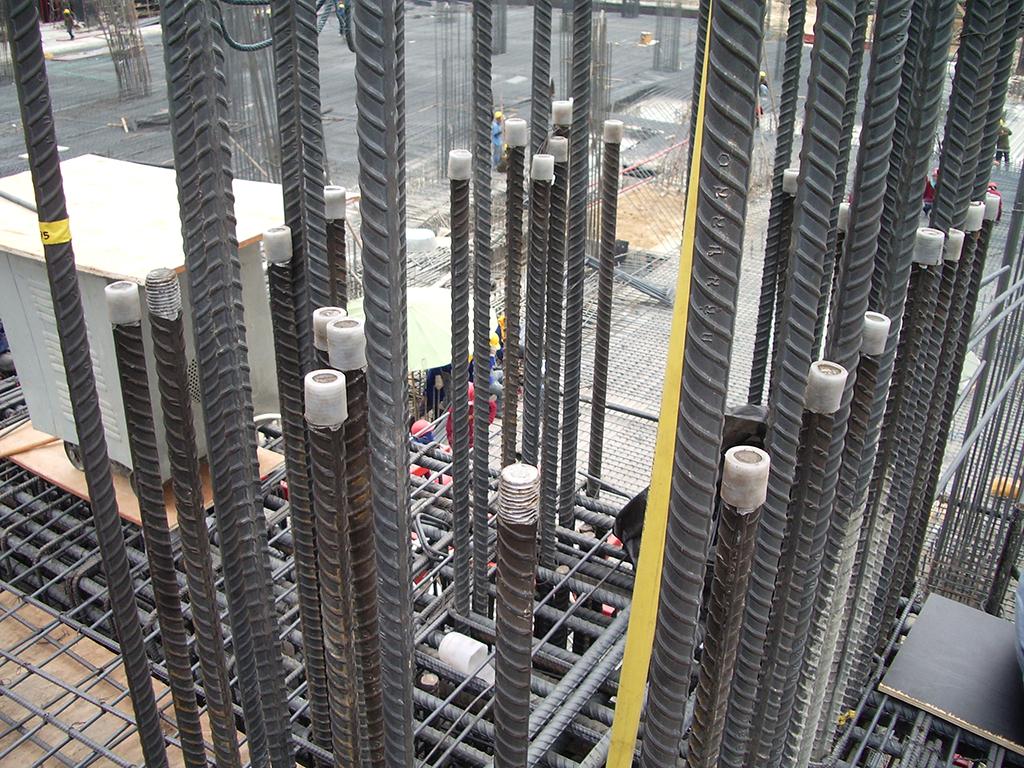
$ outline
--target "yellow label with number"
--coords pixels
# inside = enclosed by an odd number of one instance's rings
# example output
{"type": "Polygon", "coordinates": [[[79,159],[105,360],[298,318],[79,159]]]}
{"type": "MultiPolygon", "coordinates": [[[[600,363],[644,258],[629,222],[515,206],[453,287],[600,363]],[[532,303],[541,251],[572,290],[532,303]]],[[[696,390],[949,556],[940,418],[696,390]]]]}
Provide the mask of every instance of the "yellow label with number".
{"type": "Polygon", "coordinates": [[[50,222],[39,221],[39,227],[41,239],[44,245],[53,245],[71,242],[71,235],[69,223],[69,219],[50,222]]]}

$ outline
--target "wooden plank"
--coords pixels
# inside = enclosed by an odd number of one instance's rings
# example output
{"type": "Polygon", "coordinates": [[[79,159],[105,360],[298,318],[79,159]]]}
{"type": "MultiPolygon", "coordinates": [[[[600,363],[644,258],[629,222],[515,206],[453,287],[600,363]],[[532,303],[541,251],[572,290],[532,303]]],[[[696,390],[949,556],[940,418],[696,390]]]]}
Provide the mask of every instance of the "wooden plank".
{"type": "MultiPolygon", "coordinates": [[[[80,271],[116,280],[125,279],[142,283],[150,270],[158,268],[183,269],[184,262],[175,174],[172,170],[85,154],[62,162],[61,168],[75,249],[76,265],[80,271]]],[[[233,186],[238,240],[243,247],[260,239],[264,230],[283,223],[282,193],[279,185],[235,179],[233,186]]],[[[43,258],[37,218],[33,212],[0,198],[0,250],[38,260],[43,258]]],[[[30,174],[25,172],[0,179],[0,189],[28,201],[34,200],[30,174]]]]}
{"type": "MultiPolygon", "coordinates": [[[[61,440],[32,428],[31,421],[27,423],[0,439],[0,458],[6,458],[65,491],[88,501],[89,497],[84,473],[75,468],[67,458],[61,440]]],[[[137,525],[141,525],[141,517],[137,498],[127,477],[115,471],[113,476],[115,492],[121,517],[137,525]]],[[[283,463],[283,458],[280,454],[260,448],[257,450],[261,478],[283,463]]],[[[173,530],[177,525],[177,514],[170,482],[164,486],[165,507],[169,524],[173,530]]],[[[203,461],[200,466],[205,504],[209,507],[213,500],[212,487],[207,465],[203,461]]]]}
{"type": "Polygon", "coordinates": [[[1024,755],[1024,684],[1016,656],[1016,632],[1012,623],[940,596],[930,595],[879,687],[881,691],[1018,754],[1024,755]]]}

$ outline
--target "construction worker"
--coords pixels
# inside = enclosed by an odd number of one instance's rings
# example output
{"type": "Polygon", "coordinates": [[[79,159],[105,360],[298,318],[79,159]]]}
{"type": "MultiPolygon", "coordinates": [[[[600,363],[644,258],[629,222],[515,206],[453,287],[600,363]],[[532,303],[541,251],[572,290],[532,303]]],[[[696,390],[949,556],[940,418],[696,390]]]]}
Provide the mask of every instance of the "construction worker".
{"type": "Polygon", "coordinates": [[[1008,128],[1005,117],[1000,120],[997,137],[997,147],[995,157],[995,164],[999,165],[1001,160],[1005,162],[1006,167],[1009,168],[1010,162],[1010,142],[1009,138],[1013,131],[1008,128]]]}
{"type": "Polygon", "coordinates": [[[69,5],[65,5],[62,12],[63,21],[70,40],[75,40],[74,30],[74,26],[76,18],[74,12],[69,5]]]}
{"type": "Polygon", "coordinates": [[[498,169],[503,157],[503,127],[504,117],[503,112],[499,110],[494,113],[494,117],[491,128],[492,142],[492,169],[498,169]]]}

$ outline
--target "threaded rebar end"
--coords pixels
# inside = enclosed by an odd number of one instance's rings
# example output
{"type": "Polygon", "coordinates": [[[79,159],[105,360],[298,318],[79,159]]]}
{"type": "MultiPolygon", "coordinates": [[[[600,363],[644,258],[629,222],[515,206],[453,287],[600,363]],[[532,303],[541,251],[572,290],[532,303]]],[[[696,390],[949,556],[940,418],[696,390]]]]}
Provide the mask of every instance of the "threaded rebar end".
{"type": "Polygon", "coordinates": [[[177,319],[182,313],[182,302],[178,275],[171,269],[161,268],[150,271],[146,277],[145,286],[147,304],[150,315],[169,320],[177,319]]]}
{"type": "Polygon", "coordinates": [[[538,517],[540,474],[537,468],[529,464],[517,463],[503,467],[499,477],[499,517],[507,523],[526,524],[535,522],[538,517]]]}

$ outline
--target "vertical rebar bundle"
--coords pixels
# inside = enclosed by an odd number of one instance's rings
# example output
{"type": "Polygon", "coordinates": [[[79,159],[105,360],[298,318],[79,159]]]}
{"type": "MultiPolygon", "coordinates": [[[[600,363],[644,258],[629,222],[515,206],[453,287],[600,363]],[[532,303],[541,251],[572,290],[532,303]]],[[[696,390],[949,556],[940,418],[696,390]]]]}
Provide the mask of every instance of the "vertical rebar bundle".
{"type": "Polygon", "coordinates": [[[412,710],[413,664],[410,541],[408,514],[409,485],[407,439],[407,334],[405,212],[404,21],[402,6],[388,0],[360,0],[355,6],[356,65],[363,269],[371,491],[380,588],[381,676],[383,689],[385,765],[408,766],[413,759],[412,710]]]}
{"type": "Polygon", "coordinates": [[[531,702],[530,680],[532,669],[533,605],[536,559],[539,488],[539,471],[534,467],[523,463],[505,466],[499,477],[499,493],[495,632],[496,644],[494,715],[495,723],[495,768],[524,768],[527,764],[531,702]]]}
{"type": "Polygon", "coordinates": [[[113,331],[114,347],[133,468],[133,478],[138,500],[146,552],[153,585],[164,659],[170,686],[184,763],[189,768],[204,768],[207,763],[185,626],[177,580],[171,536],[164,501],[155,428],[150,403],[150,392],[142,330],[142,311],[138,285],[118,280],[105,288],[108,311],[113,331]]]}
{"type": "Polygon", "coordinates": [[[298,330],[298,321],[292,274],[293,234],[286,225],[265,231],[263,239],[268,282],[282,428],[284,443],[299,611],[308,698],[310,702],[311,738],[316,745],[329,750],[331,743],[331,708],[328,701],[327,672],[323,639],[317,545],[317,528],[313,510],[306,428],[303,417],[303,394],[300,375],[303,368],[298,330]]]}
{"type": "Polygon", "coordinates": [[[374,768],[384,765],[382,680],[377,568],[371,502],[371,484],[367,434],[366,335],[363,321],[351,317],[330,321],[327,328],[330,364],[345,376],[347,401],[345,428],[344,474],[346,479],[346,513],[349,519],[350,566],[354,599],[352,623],[359,684],[358,698],[360,714],[365,724],[365,739],[363,744],[363,762],[374,768]]]}
{"type": "Polygon", "coordinates": [[[182,555],[190,602],[191,617],[202,679],[207,716],[209,720],[217,768],[241,768],[231,689],[210,544],[210,533],[207,522],[188,381],[179,276],[165,268],[148,273],[146,280],[146,291],[153,350],[176,508],[182,555]]]}
{"type": "Polygon", "coordinates": [[[437,7],[437,23],[442,27],[435,39],[435,94],[440,113],[437,123],[438,135],[438,175],[443,178],[446,173],[449,153],[455,148],[470,146],[472,141],[471,79],[470,72],[471,52],[468,26],[469,16],[461,6],[446,3],[437,7]]]}
{"type": "Polygon", "coordinates": [[[525,463],[537,465],[541,456],[539,447],[542,412],[545,296],[546,282],[547,250],[549,234],[549,208],[554,176],[554,157],[549,154],[534,154],[531,160],[530,212],[526,286],[524,336],[524,354],[522,456],[525,463]]]}
{"type": "Polygon", "coordinates": [[[101,0],[98,4],[98,15],[116,73],[121,99],[133,99],[148,96],[150,91],[150,72],[144,44],[141,37],[136,9],[133,0],[101,0]]]}
{"type": "Polygon", "coordinates": [[[707,82],[702,85],[706,97],[704,135],[699,158],[701,182],[697,206],[690,303],[707,309],[688,317],[684,348],[685,364],[679,398],[679,411],[660,600],[652,654],[646,725],[641,758],[643,768],[676,763],[690,684],[697,621],[713,515],[715,509],[730,355],[733,337],[749,179],[765,4],[759,0],[717,5],[711,14],[707,58],[707,82]]]}
{"type": "Polygon", "coordinates": [[[36,3],[32,0],[8,3],[11,46],[20,109],[43,244],[43,252],[71,405],[84,467],[100,558],[108,586],[112,616],[134,710],[141,748],[147,764],[160,768],[168,763],[132,586],[127,555],[116,502],[74,258],[60,168],[55,130],[36,3]]]}
{"type": "Polygon", "coordinates": [[[470,612],[473,591],[471,506],[472,472],[471,439],[471,425],[468,395],[468,352],[470,345],[470,315],[469,311],[470,277],[469,249],[470,235],[470,181],[472,174],[472,154],[466,150],[452,150],[448,160],[448,176],[450,180],[451,258],[451,321],[452,367],[449,397],[450,406],[448,418],[453,420],[451,445],[453,486],[452,490],[454,588],[454,603],[456,612],[464,616],[470,612]]]}
{"type": "MultiPolygon", "coordinates": [[[[592,395],[592,409],[589,444],[588,473],[592,478],[600,478],[602,470],[605,413],[607,393],[611,330],[611,319],[615,262],[614,258],[620,166],[620,147],[624,130],[623,122],[609,119],[604,124],[601,176],[601,219],[599,249],[599,275],[596,318],[592,395]]],[[[588,481],[588,494],[596,498],[600,489],[595,480],[588,481]]]]}
{"type": "Polygon", "coordinates": [[[753,558],[758,512],[766,497],[770,459],[763,450],[746,446],[730,448],[726,453],[723,468],[718,538],[715,550],[714,579],[711,590],[703,648],[699,670],[692,729],[688,741],[687,765],[691,768],[713,768],[717,765],[728,700],[728,695],[738,647],[748,577],[753,558]]]}

